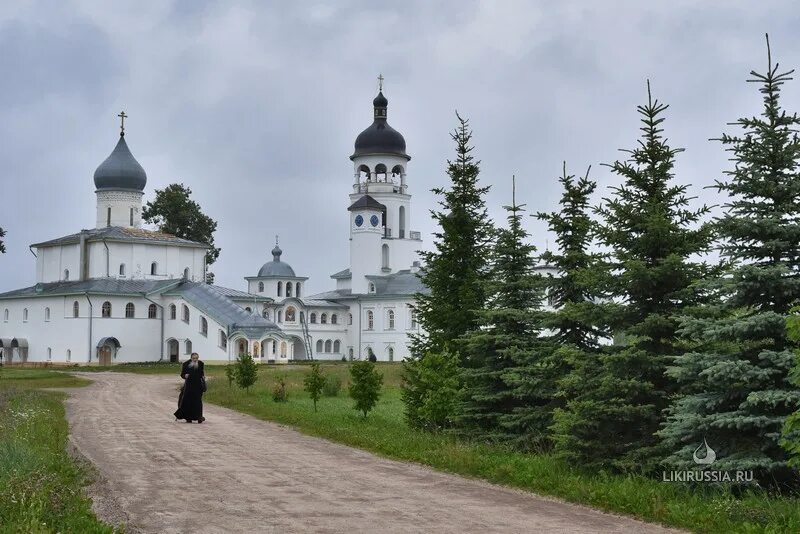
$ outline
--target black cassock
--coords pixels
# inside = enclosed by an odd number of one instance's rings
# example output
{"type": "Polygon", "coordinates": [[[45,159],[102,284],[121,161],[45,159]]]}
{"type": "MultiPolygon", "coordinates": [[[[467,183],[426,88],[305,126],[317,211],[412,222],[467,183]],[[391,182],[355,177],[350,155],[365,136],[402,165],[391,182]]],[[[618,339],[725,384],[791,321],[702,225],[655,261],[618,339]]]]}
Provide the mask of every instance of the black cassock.
{"type": "Polygon", "coordinates": [[[185,382],[179,397],[178,404],[178,409],[174,412],[175,419],[185,419],[189,421],[195,420],[199,422],[204,421],[203,412],[202,399],[204,378],[204,363],[200,360],[196,369],[190,366],[191,359],[182,364],[181,377],[189,375],[185,382]]]}

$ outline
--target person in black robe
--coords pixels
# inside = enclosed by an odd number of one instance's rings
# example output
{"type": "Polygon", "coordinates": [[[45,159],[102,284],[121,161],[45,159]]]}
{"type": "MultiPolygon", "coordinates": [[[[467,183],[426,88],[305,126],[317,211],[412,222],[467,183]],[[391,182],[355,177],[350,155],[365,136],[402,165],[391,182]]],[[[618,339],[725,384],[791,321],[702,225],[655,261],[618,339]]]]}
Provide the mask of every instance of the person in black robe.
{"type": "Polygon", "coordinates": [[[188,424],[194,421],[201,423],[205,420],[203,413],[202,396],[205,390],[204,362],[200,361],[198,353],[191,353],[191,359],[184,362],[181,369],[181,376],[185,381],[178,399],[178,408],[174,414],[176,419],[185,419],[188,424]]]}

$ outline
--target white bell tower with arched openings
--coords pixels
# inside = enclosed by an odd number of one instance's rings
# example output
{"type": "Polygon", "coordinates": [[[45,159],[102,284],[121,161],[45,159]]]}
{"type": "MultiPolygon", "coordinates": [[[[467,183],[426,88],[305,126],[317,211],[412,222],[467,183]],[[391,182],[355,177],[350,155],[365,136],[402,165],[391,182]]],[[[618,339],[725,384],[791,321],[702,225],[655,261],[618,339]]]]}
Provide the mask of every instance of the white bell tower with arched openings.
{"type": "Polygon", "coordinates": [[[373,275],[380,276],[411,268],[421,244],[420,234],[410,229],[412,210],[407,181],[407,168],[410,158],[406,151],[406,144],[402,135],[387,123],[388,101],[382,92],[382,77],[379,93],[373,101],[373,123],[356,137],[354,153],[351,157],[354,170],[353,190],[350,196],[350,221],[352,289],[354,293],[366,293],[368,284],[364,276],[373,275]],[[372,226],[376,216],[379,220],[378,225],[372,226]],[[361,214],[361,219],[356,218],[358,213],[367,210],[361,214]]]}

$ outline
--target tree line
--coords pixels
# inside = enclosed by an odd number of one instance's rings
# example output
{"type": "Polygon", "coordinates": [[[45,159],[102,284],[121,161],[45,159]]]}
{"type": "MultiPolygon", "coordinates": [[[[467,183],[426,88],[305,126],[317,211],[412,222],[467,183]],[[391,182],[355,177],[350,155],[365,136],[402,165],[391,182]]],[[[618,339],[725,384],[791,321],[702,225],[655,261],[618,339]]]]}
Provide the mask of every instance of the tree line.
{"type": "Polygon", "coordinates": [[[800,461],[800,322],[793,323],[800,298],[800,118],[780,107],[780,90],[793,74],[773,63],[767,39],[767,71],[750,73],[763,99],[761,113],[736,120],[714,141],[730,152],[732,164],[712,186],[725,199],[719,216],[711,217],[709,206],[696,206],[691,187],[677,182],[674,163],[684,149],[670,146],[664,133],[668,107],[653,96],[648,80],[646,101],[638,107],[641,135],[621,159],[606,165],[617,181],[596,204],[592,199],[597,187],[588,170],[581,178],[568,173],[565,164],[559,179],[562,191],[557,211],[535,214],[556,237],[556,250],[537,253],[524,229],[525,208],[512,192],[505,225],[496,226],[489,218],[484,200],[489,187],[481,185],[468,121],[460,116],[452,136],[457,156],[448,165],[449,187],[434,190],[441,200],[432,215],[439,227],[432,252],[421,252],[426,266],[420,275],[430,293],[417,295],[418,316],[423,333],[412,339],[412,358],[404,364],[403,397],[407,422],[414,428],[454,432],[466,438],[536,452],[549,452],[576,466],[605,471],[654,475],[665,469],[694,468],[693,451],[706,440],[716,451],[716,470],[751,470],[762,487],[798,489],[800,461]],[[550,265],[558,275],[543,275],[541,264],[550,265]]]}

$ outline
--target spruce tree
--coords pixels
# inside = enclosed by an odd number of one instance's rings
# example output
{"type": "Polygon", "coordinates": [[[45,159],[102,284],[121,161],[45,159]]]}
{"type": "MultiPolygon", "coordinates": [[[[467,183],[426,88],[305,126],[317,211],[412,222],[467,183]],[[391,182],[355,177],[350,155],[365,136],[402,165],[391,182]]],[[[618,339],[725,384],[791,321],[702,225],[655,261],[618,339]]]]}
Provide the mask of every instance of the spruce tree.
{"type": "Polygon", "coordinates": [[[412,340],[412,352],[417,355],[451,349],[458,352],[458,340],[466,333],[475,329],[477,324],[476,311],[484,307],[485,299],[485,281],[488,275],[488,264],[493,228],[486,209],[484,198],[490,187],[479,186],[479,163],[472,155],[474,148],[471,144],[472,133],[467,120],[457,114],[459,125],[451,135],[456,144],[456,159],[448,162],[447,173],[451,182],[449,189],[436,188],[431,191],[444,198],[438,202],[442,211],[430,211],[440,230],[434,234],[434,251],[420,251],[424,267],[419,276],[430,293],[416,295],[417,314],[422,334],[412,340]]]}
{"type": "Polygon", "coordinates": [[[718,191],[729,195],[724,214],[717,220],[721,255],[732,267],[713,287],[722,297],[722,317],[687,319],[681,327],[687,338],[700,345],[700,350],[681,356],[669,374],[680,382],[686,394],[672,406],[668,420],[661,434],[671,454],[666,461],[670,466],[692,466],[692,451],[706,439],[718,456],[713,469],[752,470],[761,484],[774,485],[796,482],[796,473],[787,465],[785,452],[779,445],[780,433],[787,416],[800,406],[800,391],[789,382],[789,373],[795,359],[794,350],[798,345],[787,338],[785,323],[792,307],[800,298],[800,143],[797,134],[800,118],[783,110],[779,101],[781,86],[791,78],[792,71],[780,72],[777,64],[773,65],[768,44],[768,68],[765,75],[752,71],[750,82],[759,84],[763,99],[763,111],[759,117],[744,117],[732,124],[740,129],[737,135],[724,134],[719,140],[732,155],[734,166],[716,185],[718,191]]]}
{"type": "Polygon", "coordinates": [[[414,428],[427,428],[438,425],[439,421],[450,421],[455,414],[439,414],[436,421],[427,421],[423,407],[429,398],[438,396],[438,392],[430,391],[431,385],[449,383],[447,375],[440,380],[431,379],[430,373],[437,369],[444,370],[450,366],[433,366],[415,365],[429,353],[455,355],[461,366],[469,365],[460,343],[464,335],[478,327],[477,312],[485,306],[485,283],[488,276],[489,257],[494,230],[486,210],[484,197],[490,188],[479,186],[479,163],[472,154],[474,148],[471,144],[472,133],[467,120],[457,114],[459,125],[451,135],[456,145],[456,159],[448,160],[447,173],[450,179],[450,188],[433,188],[434,193],[442,197],[439,203],[441,210],[430,213],[441,229],[434,236],[434,250],[419,252],[426,266],[420,271],[420,279],[429,291],[415,295],[417,316],[422,334],[411,337],[411,358],[404,363],[402,393],[407,423],[414,428]]]}
{"type": "Polygon", "coordinates": [[[514,392],[518,387],[519,367],[533,365],[541,351],[541,315],[539,311],[543,298],[543,278],[535,272],[535,247],[525,242],[528,236],[522,225],[524,206],[517,204],[513,193],[512,204],[503,208],[508,212],[508,227],[498,231],[489,278],[485,284],[484,292],[488,297],[487,308],[477,312],[479,328],[464,336],[463,349],[469,364],[464,373],[463,405],[458,424],[468,435],[488,440],[515,440],[529,445],[532,439],[538,441],[546,428],[524,416],[518,412],[524,404],[528,413],[547,403],[547,399],[540,399],[538,394],[526,396],[524,401],[514,392]]]}
{"type": "Polygon", "coordinates": [[[629,158],[609,165],[612,171],[623,179],[622,185],[611,188],[612,193],[596,211],[602,218],[598,233],[601,243],[609,248],[612,259],[611,298],[621,306],[613,324],[616,344],[598,358],[584,361],[563,381],[569,399],[565,409],[559,413],[554,425],[554,436],[558,453],[576,463],[606,467],[626,471],[646,471],[653,467],[658,427],[675,385],[665,377],[666,365],[682,350],[675,342],[678,316],[697,303],[697,296],[690,286],[704,275],[704,264],[693,263],[691,258],[707,249],[710,241],[710,229],[698,222],[708,212],[706,207],[690,210],[687,186],[674,183],[673,167],[676,154],[683,150],[671,148],[662,135],[663,114],[669,107],[652,98],[648,81],[648,103],[637,108],[641,118],[643,135],[638,147],[628,151],[629,158]]]}

